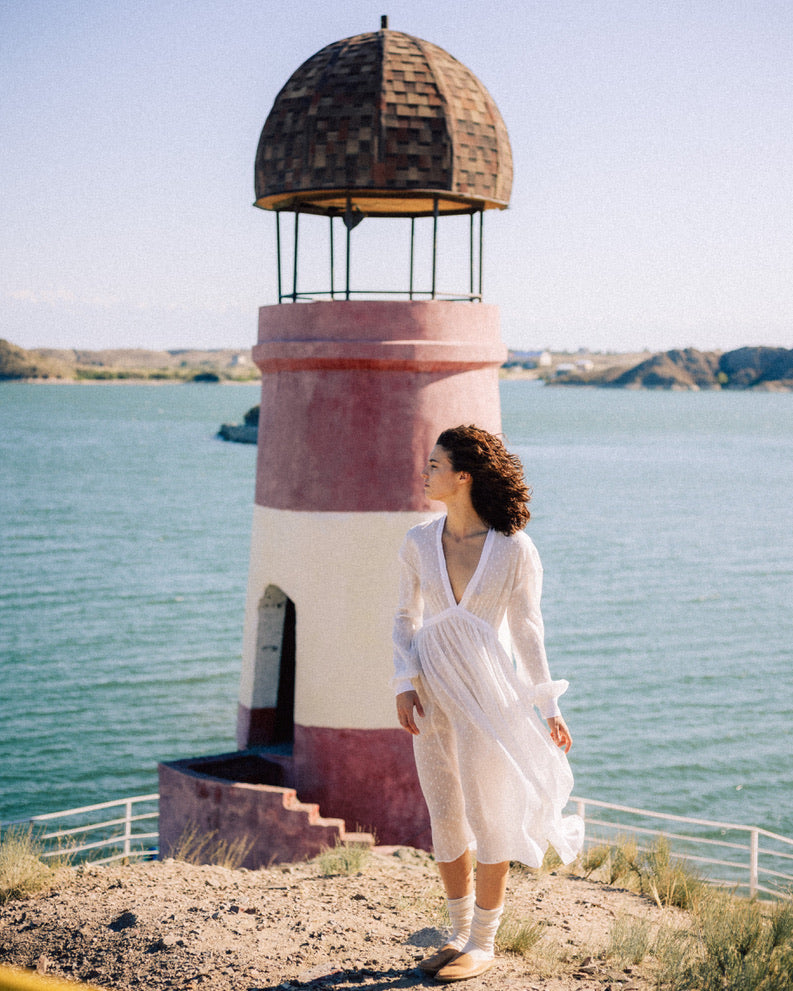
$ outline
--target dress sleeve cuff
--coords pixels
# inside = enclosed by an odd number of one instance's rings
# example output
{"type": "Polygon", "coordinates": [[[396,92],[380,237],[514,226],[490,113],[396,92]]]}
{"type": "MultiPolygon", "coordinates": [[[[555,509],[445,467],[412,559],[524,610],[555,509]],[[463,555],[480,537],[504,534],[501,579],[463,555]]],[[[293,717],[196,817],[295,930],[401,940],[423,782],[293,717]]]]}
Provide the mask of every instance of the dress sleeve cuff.
{"type": "Polygon", "coordinates": [[[391,678],[391,684],[394,690],[394,694],[397,695],[414,689],[414,686],[410,678],[391,678]]]}
{"type": "Polygon", "coordinates": [[[547,682],[533,686],[533,702],[545,719],[561,715],[557,699],[569,688],[569,682],[563,679],[547,682]]]}

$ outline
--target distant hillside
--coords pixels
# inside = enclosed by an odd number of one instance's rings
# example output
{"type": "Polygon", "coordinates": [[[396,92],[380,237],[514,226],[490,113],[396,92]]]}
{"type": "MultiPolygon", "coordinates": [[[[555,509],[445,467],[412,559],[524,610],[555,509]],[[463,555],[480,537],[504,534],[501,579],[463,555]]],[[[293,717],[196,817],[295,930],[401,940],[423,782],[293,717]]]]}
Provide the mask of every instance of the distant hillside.
{"type": "Polygon", "coordinates": [[[602,374],[598,369],[583,371],[575,369],[558,374],[550,381],[553,385],[587,385],[613,388],[685,391],[708,389],[755,389],[759,391],[793,391],[793,349],[762,347],[745,347],[729,352],[701,352],[695,349],[673,350],[653,355],[615,376],[612,369],[602,374]]]}
{"type": "Polygon", "coordinates": [[[156,381],[161,380],[188,381],[258,381],[259,373],[247,350],[237,349],[200,350],[180,349],[161,351],[138,349],[78,350],[66,349],[23,349],[6,341],[0,341],[0,380],[54,380],[77,381],[130,380],[156,381]]]}
{"type": "Polygon", "coordinates": [[[710,352],[700,352],[694,349],[668,351],[655,355],[622,374],[609,383],[611,387],[686,390],[708,389],[721,388],[718,378],[719,368],[719,356],[710,352]]]}
{"type": "Polygon", "coordinates": [[[722,355],[719,365],[719,373],[723,376],[726,387],[743,388],[793,388],[793,349],[762,347],[751,348],[746,347],[722,355]]]}
{"type": "Polygon", "coordinates": [[[5,340],[0,339],[0,381],[6,380],[59,379],[66,377],[69,373],[69,368],[63,363],[53,358],[45,358],[36,352],[28,351],[16,346],[5,340]]]}

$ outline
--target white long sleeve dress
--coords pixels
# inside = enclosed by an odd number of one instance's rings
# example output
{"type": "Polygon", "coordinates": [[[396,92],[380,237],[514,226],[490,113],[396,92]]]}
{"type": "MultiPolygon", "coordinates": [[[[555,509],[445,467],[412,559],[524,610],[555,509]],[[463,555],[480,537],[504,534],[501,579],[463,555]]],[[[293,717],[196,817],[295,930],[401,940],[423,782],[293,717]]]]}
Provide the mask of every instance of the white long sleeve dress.
{"type": "Polygon", "coordinates": [[[489,529],[476,570],[458,604],[455,600],[447,570],[442,543],[445,515],[410,529],[400,551],[400,593],[394,628],[394,691],[417,690],[426,715],[416,718],[421,733],[413,738],[416,767],[430,815],[435,856],[438,861],[455,861],[467,848],[475,849],[479,862],[517,861],[539,868],[549,842],[566,864],[574,860],[583,843],[583,824],[579,816],[561,816],[572,789],[572,774],[565,754],[555,746],[534,708],[535,704],[545,718],[559,714],[557,699],[568,687],[566,680],[551,681],[546,655],[540,601],[543,570],[534,544],[523,531],[510,536],[489,529]],[[498,636],[506,618],[514,661],[498,636]]]}

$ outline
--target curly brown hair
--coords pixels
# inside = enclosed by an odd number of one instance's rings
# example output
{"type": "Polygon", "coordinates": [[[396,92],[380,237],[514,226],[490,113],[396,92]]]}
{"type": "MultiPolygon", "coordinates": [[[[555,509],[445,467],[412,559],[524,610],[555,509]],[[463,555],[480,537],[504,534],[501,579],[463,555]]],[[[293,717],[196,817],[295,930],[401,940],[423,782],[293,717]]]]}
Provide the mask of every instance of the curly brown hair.
{"type": "Polygon", "coordinates": [[[520,459],[508,451],[500,438],[474,425],[462,425],[442,431],[436,442],[448,454],[453,470],[467,472],[472,476],[471,498],[474,510],[488,526],[507,535],[511,535],[522,529],[531,517],[527,504],[531,497],[531,492],[524,480],[524,472],[520,459]]]}

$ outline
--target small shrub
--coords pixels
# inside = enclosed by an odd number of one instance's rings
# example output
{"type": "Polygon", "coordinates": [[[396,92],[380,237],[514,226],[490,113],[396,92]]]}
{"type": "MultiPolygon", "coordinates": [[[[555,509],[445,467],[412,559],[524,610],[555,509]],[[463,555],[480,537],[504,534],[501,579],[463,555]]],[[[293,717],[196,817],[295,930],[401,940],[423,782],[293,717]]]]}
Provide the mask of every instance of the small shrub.
{"type": "Polygon", "coordinates": [[[759,904],[711,889],[708,893],[702,893],[694,909],[695,927],[693,931],[668,943],[658,954],[661,963],[659,986],[675,991],[793,991],[793,905],[789,902],[778,904],[770,913],[764,912],[759,904]]]}
{"type": "Polygon", "coordinates": [[[640,851],[635,840],[631,838],[620,839],[616,844],[602,844],[592,847],[583,855],[582,865],[585,876],[595,875],[596,879],[612,884],[621,883],[651,898],[661,907],[675,907],[691,909],[707,883],[686,860],[672,856],[668,841],[665,837],[660,837],[650,849],[640,851]]]}
{"type": "Polygon", "coordinates": [[[615,844],[600,844],[592,847],[583,854],[582,865],[586,878],[598,872],[599,879],[609,884],[615,884],[627,881],[632,875],[638,877],[640,873],[638,863],[638,848],[635,840],[627,837],[621,837],[615,844]]]}
{"type": "Polygon", "coordinates": [[[370,855],[370,847],[368,843],[361,843],[337,840],[335,848],[329,848],[318,855],[314,860],[318,867],[322,876],[327,877],[334,875],[352,875],[361,872],[370,855]]]}
{"type": "Polygon", "coordinates": [[[775,903],[769,917],[772,942],[774,946],[782,946],[788,944],[793,944],[793,895],[784,900],[775,903]]]}
{"type": "Polygon", "coordinates": [[[539,943],[544,933],[544,928],[542,924],[519,916],[508,909],[503,914],[496,937],[496,946],[504,952],[525,956],[539,943]]]}
{"type": "Polygon", "coordinates": [[[622,881],[634,874],[639,874],[639,869],[637,864],[638,854],[638,849],[636,841],[632,839],[624,839],[613,849],[610,857],[608,873],[608,880],[611,885],[622,881]]]}
{"type": "Polygon", "coordinates": [[[204,832],[195,824],[186,828],[171,852],[171,857],[175,860],[197,865],[210,864],[233,870],[238,869],[243,864],[253,845],[253,839],[241,838],[230,841],[219,839],[216,831],[204,832]]]}
{"type": "Polygon", "coordinates": [[[550,873],[557,870],[564,865],[562,860],[554,848],[550,846],[546,849],[540,871],[544,873],[550,873]]]}
{"type": "Polygon", "coordinates": [[[52,878],[54,872],[53,868],[41,859],[43,849],[29,828],[8,832],[3,838],[0,844],[0,905],[12,899],[25,898],[45,888],[52,878]]]}
{"type": "Polygon", "coordinates": [[[640,880],[640,890],[642,894],[650,895],[660,907],[668,906],[691,910],[706,886],[705,880],[695,871],[693,867],[681,859],[672,857],[668,841],[663,837],[659,837],[654,847],[644,853],[636,862],[636,870],[640,880]]]}
{"type": "Polygon", "coordinates": [[[649,922],[643,919],[635,919],[623,916],[617,919],[610,933],[610,941],[605,955],[622,965],[639,965],[650,949],[651,935],[651,928],[649,922]]]}
{"type": "Polygon", "coordinates": [[[587,878],[606,864],[610,857],[612,848],[609,844],[600,844],[590,848],[583,853],[582,860],[582,866],[584,874],[587,878]]]}

